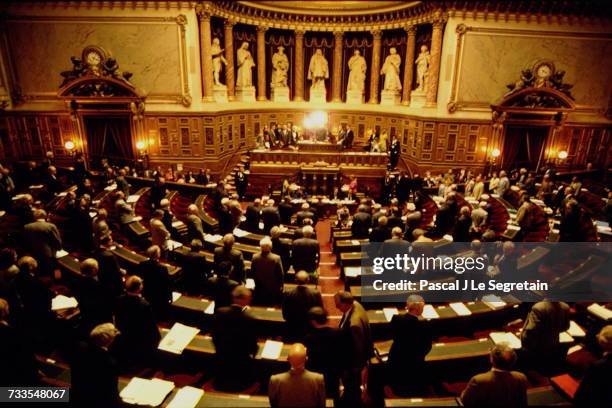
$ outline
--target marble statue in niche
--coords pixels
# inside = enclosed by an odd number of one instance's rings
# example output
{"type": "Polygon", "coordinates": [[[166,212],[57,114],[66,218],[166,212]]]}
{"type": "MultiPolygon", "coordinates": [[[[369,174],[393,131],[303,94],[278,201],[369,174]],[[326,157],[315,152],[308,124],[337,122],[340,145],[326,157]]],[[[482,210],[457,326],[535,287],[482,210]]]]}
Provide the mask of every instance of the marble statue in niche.
{"type": "Polygon", "coordinates": [[[429,68],[430,62],[431,57],[427,46],[422,44],[421,50],[415,62],[417,75],[416,76],[417,86],[416,91],[422,92],[426,92],[426,85],[427,73],[429,68]]]}
{"type": "Polygon", "coordinates": [[[380,72],[385,78],[383,88],[383,90],[390,91],[398,91],[402,89],[402,86],[399,74],[400,74],[401,57],[397,52],[396,47],[390,48],[390,54],[386,58],[380,72]]]}
{"type": "Polygon", "coordinates": [[[244,88],[253,86],[252,77],[252,68],[255,67],[255,63],[251,54],[249,50],[249,42],[243,42],[237,52],[237,63],[238,71],[237,69],[236,87],[244,88]]]}
{"type": "Polygon", "coordinates": [[[361,93],[363,93],[365,86],[366,73],[367,69],[367,64],[365,58],[361,55],[359,50],[355,50],[352,57],[348,60],[349,73],[348,78],[347,91],[358,91],[361,93]]]}
{"type": "Polygon", "coordinates": [[[307,78],[312,81],[311,84],[311,90],[325,90],[325,80],[329,78],[329,66],[327,61],[323,54],[321,49],[317,49],[314,54],[311,58],[309,66],[307,78]]]}
{"type": "Polygon", "coordinates": [[[223,64],[227,64],[227,62],[223,55],[223,50],[220,45],[220,41],[219,38],[213,38],[211,46],[212,59],[213,71],[214,85],[218,87],[222,87],[226,86],[220,82],[220,76],[223,64]]]}
{"type": "Polygon", "coordinates": [[[279,46],[277,51],[272,57],[272,68],[273,68],[271,80],[271,88],[283,88],[287,87],[288,79],[289,61],[287,56],[284,52],[284,46],[279,46]]]}

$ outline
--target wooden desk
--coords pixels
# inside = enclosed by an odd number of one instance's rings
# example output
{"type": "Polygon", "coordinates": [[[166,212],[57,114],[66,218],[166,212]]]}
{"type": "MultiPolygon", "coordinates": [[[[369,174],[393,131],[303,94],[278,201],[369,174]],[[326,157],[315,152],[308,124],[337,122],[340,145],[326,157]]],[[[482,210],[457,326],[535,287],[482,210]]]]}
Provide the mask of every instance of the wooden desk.
{"type": "Polygon", "coordinates": [[[298,151],[311,152],[339,152],[343,150],[343,145],[338,143],[324,142],[301,141],[297,143],[298,151]]]}

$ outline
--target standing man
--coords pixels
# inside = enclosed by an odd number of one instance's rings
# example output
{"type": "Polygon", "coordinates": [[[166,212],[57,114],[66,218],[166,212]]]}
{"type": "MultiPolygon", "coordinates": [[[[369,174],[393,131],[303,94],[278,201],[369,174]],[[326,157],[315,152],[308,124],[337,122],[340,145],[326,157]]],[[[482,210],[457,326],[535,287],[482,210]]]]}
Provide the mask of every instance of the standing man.
{"type": "Polygon", "coordinates": [[[248,186],[248,179],[246,174],[245,173],[242,165],[240,165],[240,166],[237,172],[236,171],[235,180],[236,190],[238,194],[240,200],[243,200],[248,186]]]}
{"type": "Polygon", "coordinates": [[[47,221],[47,213],[41,209],[35,209],[33,214],[35,221],[25,225],[24,230],[24,245],[41,266],[40,272],[51,276],[55,265],[55,258],[56,252],[62,248],[62,243],[60,234],[58,228],[53,224],[47,221]]]}
{"type": "Polygon", "coordinates": [[[280,257],[272,253],[272,243],[269,237],[265,237],[260,242],[260,252],[253,256],[251,264],[251,273],[255,282],[254,300],[257,305],[272,306],[280,305],[282,300],[284,280],[284,273],[280,257]]]}
{"type": "Polygon", "coordinates": [[[395,135],[393,135],[389,149],[390,165],[390,169],[395,169],[398,163],[400,152],[400,145],[399,141],[395,135]]]}

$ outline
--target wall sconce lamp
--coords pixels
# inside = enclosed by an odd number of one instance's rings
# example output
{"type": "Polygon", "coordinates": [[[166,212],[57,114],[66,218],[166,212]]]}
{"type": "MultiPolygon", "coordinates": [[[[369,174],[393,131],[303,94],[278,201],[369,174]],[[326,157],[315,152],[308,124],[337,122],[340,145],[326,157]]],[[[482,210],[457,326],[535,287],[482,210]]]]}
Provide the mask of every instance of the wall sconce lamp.
{"type": "Polygon", "coordinates": [[[558,152],[558,158],[562,160],[566,159],[568,156],[568,152],[564,150],[562,150],[558,152]]]}
{"type": "Polygon", "coordinates": [[[145,143],[142,141],[138,141],[136,144],[136,146],[139,151],[143,151],[145,148],[145,143]]]}
{"type": "Polygon", "coordinates": [[[500,156],[501,153],[499,149],[498,148],[494,148],[491,153],[491,156],[495,159],[500,156]]]}
{"type": "Polygon", "coordinates": [[[68,152],[72,152],[75,148],[75,145],[73,141],[69,140],[65,142],[64,146],[68,152]]]}

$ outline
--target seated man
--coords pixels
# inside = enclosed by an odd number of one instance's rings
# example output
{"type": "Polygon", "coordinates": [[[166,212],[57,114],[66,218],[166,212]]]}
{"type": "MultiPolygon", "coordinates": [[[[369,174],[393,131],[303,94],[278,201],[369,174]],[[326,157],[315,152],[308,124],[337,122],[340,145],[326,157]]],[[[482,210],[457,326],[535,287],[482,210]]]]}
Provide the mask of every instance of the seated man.
{"type": "Polygon", "coordinates": [[[269,398],[271,407],[317,407],[321,408],[325,407],[325,388],[324,379],[322,374],[312,372],[306,369],[305,365],[307,358],[307,351],[303,344],[297,343],[291,347],[288,357],[288,361],[291,366],[290,371],[284,373],[273,375],[270,379],[268,390],[269,398]]]}
{"type": "Polygon", "coordinates": [[[272,253],[272,242],[267,236],[260,241],[260,252],[254,255],[251,262],[251,274],[255,282],[254,301],[257,305],[270,306],[275,306],[281,304],[284,281],[284,273],[280,257],[272,253]]]}
{"type": "Polygon", "coordinates": [[[492,348],[490,354],[490,361],[493,368],[489,371],[472,377],[467,386],[460,396],[461,401],[465,407],[503,407],[514,408],[527,406],[527,389],[529,384],[525,375],[516,371],[511,371],[516,361],[517,357],[513,349],[503,343],[492,348]]]}
{"type": "Polygon", "coordinates": [[[310,237],[314,234],[314,230],[311,226],[307,226],[302,229],[304,237],[293,241],[292,250],[292,263],[294,270],[298,271],[300,270],[304,270],[312,276],[317,272],[320,258],[320,246],[318,241],[310,237]]]}
{"type": "Polygon", "coordinates": [[[237,286],[232,293],[232,305],[218,308],[215,312],[212,330],[212,337],[216,352],[215,354],[217,373],[215,380],[215,388],[224,391],[240,391],[249,385],[253,378],[252,365],[252,358],[257,352],[258,348],[257,341],[256,322],[247,309],[250,304],[252,296],[250,290],[243,286],[237,286]]]}
{"type": "Polygon", "coordinates": [[[308,313],[310,309],[316,306],[322,307],[322,300],[321,293],[316,289],[311,289],[307,285],[309,278],[308,273],[302,270],[296,273],[295,278],[296,287],[285,292],[284,296],[282,309],[283,317],[287,323],[287,327],[289,332],[289,337],[301,342],[308,331],[309,325],[308,313]]]}

